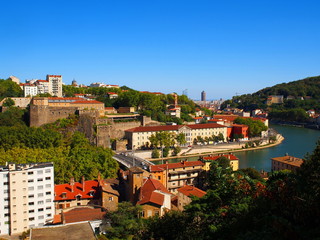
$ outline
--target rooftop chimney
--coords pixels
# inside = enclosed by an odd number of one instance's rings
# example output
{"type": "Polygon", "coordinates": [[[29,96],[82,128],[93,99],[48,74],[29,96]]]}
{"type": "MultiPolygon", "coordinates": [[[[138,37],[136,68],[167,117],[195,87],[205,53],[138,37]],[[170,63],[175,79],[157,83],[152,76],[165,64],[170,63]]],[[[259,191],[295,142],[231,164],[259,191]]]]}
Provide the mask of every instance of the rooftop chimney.
{"type": "Polygon", "coordinates": [[[82,186],[82,190],[84,193],[85,189],[85,179],[83,175],[82,178],[82,182],[81,180],[82,186]]]}
{"type": "Polygon", "coordinates": [[[74,182],[74,177],[71,177],[70,180],[71,192],[74,192],[74,186],[75,180],[74,182]]]}

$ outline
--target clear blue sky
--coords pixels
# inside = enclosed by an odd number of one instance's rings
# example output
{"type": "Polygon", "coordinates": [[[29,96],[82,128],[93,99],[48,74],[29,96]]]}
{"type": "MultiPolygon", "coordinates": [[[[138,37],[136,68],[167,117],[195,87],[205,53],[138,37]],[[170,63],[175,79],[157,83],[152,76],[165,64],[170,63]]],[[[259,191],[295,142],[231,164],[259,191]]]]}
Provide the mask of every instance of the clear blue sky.
{"type": "Polygon", "coordinates": [[[109,84],[126,85],[138,90],[159,91],[166,93],[175,92],[181,94],[184,89],[188,89],[188,97],[199,100],[201,91],[205,90],[209,99],[229,98],[238,93],[242,94],[255,92],[261,88],[320,74],[320,34],[319,1],[267,1],[259,0],[251,1],[227,0],[223,1],[207,0],[161,0],[133,1],[111,0],[75,1],[71,0],[35,1],[0,1],[0,78],[6,78],[13,74],[23,80],[35,78],[44,79],[47,74],[61,74],[65,83],[70,84],[74,78],[79,83],[103,82],[109,84]]]}

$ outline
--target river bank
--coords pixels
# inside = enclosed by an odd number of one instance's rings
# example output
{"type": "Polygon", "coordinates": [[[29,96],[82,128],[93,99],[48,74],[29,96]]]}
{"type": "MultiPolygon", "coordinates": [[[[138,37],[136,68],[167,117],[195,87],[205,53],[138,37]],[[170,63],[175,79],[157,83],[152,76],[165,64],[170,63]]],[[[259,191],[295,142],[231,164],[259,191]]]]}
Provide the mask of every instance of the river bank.
{"type": "Polygon", "coordinates": [[[150,157],[146,158],[149,161],[153,161],[166,160],[184,158],[192,158],[207,155],[213,154],[217,154],[241,152],[257,150],[263,149],[276,146],[280,144],[281,144],[284,139],[283,135],[278,134],[275,142],[273,143],[269,143],[268,140],[264,140],[261,145],[253,147],[245,148],[245,146],[248,141],[244,142],[229,144],[225,144],[209,146],[203,146],[189,149],[184,152],[178,156],[172,156],[159,159],[159,158],[155,159],[150,157]]]}

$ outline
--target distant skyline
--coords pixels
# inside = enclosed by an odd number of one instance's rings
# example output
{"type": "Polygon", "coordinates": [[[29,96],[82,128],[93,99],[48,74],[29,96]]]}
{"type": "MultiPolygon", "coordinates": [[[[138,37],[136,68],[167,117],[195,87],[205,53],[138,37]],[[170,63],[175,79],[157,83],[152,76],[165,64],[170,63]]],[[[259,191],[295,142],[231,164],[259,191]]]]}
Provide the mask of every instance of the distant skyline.
{"type": "Polygon", "coordinates": [[[320,1],[234,1],[195,0],[129,1],[21,1],[3,1],[0,5],[2,12],[0,16],[1,27],[0,50],[0,78],[6,78],[13,74],[22,81],[35,78],[43,79],[49,74],[62,74],[64,83],[69,84],[74,79],[79,83],[88,85],[93,82],[102,82],[108,84],[124,85],[142,91],[159,91],[165,93],[176,92],[180,94],[187,89],[188,96],[193,99],[200,99],[202,90],[206,92],[207,99],[228,99],[237,94],[253,93],[263,88],[320,74],[319,61],[320,20],[318,16],[320,1]]]}

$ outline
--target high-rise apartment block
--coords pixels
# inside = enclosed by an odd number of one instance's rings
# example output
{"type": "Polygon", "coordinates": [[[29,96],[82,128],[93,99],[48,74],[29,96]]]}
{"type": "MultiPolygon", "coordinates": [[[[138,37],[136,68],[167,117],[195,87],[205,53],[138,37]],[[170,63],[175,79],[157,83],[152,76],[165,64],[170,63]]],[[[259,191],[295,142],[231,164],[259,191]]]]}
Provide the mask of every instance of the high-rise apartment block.
{"type": "Polygon", "coordinates": [[[206,93],[207,92],[203,91],[201,93],[201,101],[206,101],[206,93]]]}
{"type": "Polygon", "coordinates": [[[49,94],[53,95],[51,96],[62,97],[62,76],[60,75],[47,75],[47,79],[46,79],[49,83],[49,94]]]}
{"type": "Polygon", "coordinates": [[[17,234],[25,231],[32,227],[41,226],[53,219],[54,213],[54,170],[53,163],[44,163],[18,164],[10,163],[4,166],[0,166],[0,210],[0,236],[4,234],[17,234]]]}

